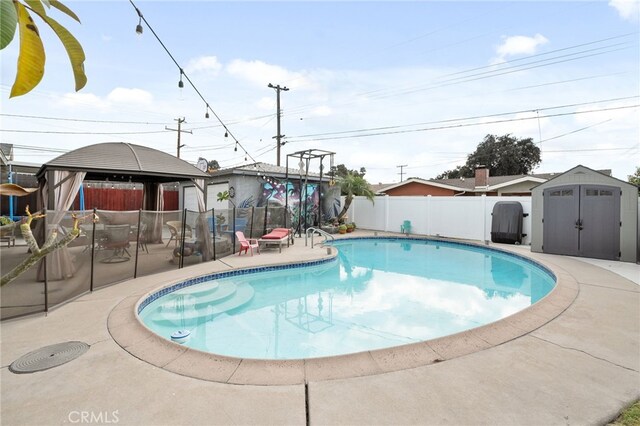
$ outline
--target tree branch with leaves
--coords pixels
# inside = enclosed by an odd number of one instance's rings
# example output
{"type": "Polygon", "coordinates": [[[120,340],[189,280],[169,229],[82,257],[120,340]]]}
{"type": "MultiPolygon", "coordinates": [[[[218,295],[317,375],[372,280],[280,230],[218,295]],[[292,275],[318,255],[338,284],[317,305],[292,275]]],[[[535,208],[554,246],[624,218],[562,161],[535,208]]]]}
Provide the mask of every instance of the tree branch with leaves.
{"type": "Polygon", "coordinates": [[[20,43],[16,77],[9,97],[21,96],[29,92],[38,85],[43,78],[46,58],[44,47],[39,30],[31,14],[36,15],[50,27],[61,41],[69,57],[75,81],[75,90],[79,91],[86,85],[87,79],[84,70],[85,55],[82,47],[76,38],[62,25],[47,14],[47,9],[55,8],[80,23],[80,20],[72,10],[57,0],[0,0],[0,51],[8,46],[14,38],[17,29],[20,43]]]}
{"type": "Polygon", "coordinates": [[[66,246],[80,234],[79,224],[87,217],[92,216],[94,223],[98,221],[98,216],[92,213],[90,215],[79,217],[72,213],[73,223],[73,229],[61,239],[57,242],[57,230],[54,229],[45,242],[42,247],[39,246],[31,230],[31,224],[33,220],[44,218],[45,214],[31,214],[27,205],[26,210],[27,217],[20,222],[16,222],[2,227],[13,227],[20,223],[20,229],[26,243],[30,250],[31,254],[12,270],[0,278],[0,287],[1,287],[11,282],[48,254],[58,249],[66,246]]]}

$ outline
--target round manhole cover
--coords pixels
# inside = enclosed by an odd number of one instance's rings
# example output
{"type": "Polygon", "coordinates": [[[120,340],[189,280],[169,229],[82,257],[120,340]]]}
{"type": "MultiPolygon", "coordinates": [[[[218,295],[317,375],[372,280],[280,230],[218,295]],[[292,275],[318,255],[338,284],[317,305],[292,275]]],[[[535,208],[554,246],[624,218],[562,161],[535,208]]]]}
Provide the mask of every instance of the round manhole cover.
{"type": "Polygon", "coordinates": [[[48,346],[38,349],[27,354],[14,361],[9,367],[9,370],[17,374],[23,374],[36,372],[45,370],[62,365],[78,357],[87,351],[90,346],[83,342],[73,341],[48,346]]]}

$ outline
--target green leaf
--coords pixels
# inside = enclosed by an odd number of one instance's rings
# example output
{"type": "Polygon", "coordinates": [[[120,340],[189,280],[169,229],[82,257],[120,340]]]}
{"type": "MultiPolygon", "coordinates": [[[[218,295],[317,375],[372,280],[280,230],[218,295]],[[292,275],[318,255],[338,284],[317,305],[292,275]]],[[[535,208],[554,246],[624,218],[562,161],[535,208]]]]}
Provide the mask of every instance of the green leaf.
{"type": "Polygon", "coordinates": [[[12,1],[0,0],[0,50],[5,48],[13,40],[17,26],[18,19],[17,17],[16,8],[12,1]]]}
{"type": "Polygon", "coordinates": [[[85,54],[82,47],[78,41],[67,29],[52,18],[45,15],[46,16],[41,16],[54,31],[57,35],[65,48],[69,57],[72,67],[75,83],[75,90],[78,91],[86,85],[87,79],[84,69],[85,54]]]}
{"type": "Polygon", "coordinates": [[[50,5],[66,14],[80,23],[80,19],[78,17],[74,12],[59,1],[57,0],[49,0],[50,5]]]}
{"type": "Polygon", "coordinates": [[[50,8],[51,6],[51,5],[49,1],[50,0],[41,0],[43,4],[44,4],[48,7],[46,8],[50,8]]]}
{"type": "Polygon", "coordinates": [[[34,12],[41,16],[46,16],[46,12],[40,0],[24,0],[24,1],[28,6],[32,8],[34,12]]]}
{"type": "Polygon", "coordinates": [[[41,80],[44,74],[45,56],[44,48],[36,25],[26,9],[22,4],[15,2],[18,14],[18,22],[20,33],[20,46],[16,79],[12,87],[10,97],[19,96],[26,94],[34,88],[41,80]]]}

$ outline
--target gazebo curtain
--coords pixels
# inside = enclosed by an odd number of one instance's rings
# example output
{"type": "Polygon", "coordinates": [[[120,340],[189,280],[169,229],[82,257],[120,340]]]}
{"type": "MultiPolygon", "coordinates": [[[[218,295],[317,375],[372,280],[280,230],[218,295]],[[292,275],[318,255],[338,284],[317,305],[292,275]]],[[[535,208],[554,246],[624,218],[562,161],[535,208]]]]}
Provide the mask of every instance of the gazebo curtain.
{"type": "Polygon", "coordinates": [[[202,260],[205,261],[211,260],[213,256],[213,243],[210,237],[211,231],[205,214],[207,210],[206,205],[206,184],[204,179],[192,179],[196,188],[196,195],[199,212],[201,213],[198,217],[196,225],[197,228],[196,235],[203,236],[203,240],[200,242],[201,246],[202,260]]]}
{"type": "MultiPolygon", "coordinates": [[[[47,213],[46,222],[48,226],[45,236],[45,241],[53,230],[61,231],[60,223],[67,213],[72,204],[75,199],[86,174],[85,172],[80,172],[60,171],[56,170],[48,173],[45,178],[41,186],[42,199],[49,209],[53,207],[53,212],[47,213]],[[53,190],[53,206],[50,205],[50,191],[53,190]]],[[[73,276],[75,269],[72,258],[66,246],[47,255],[47,277],[51,280],[58,280],[73,276]]],[[[44,279],[44,271],[41,263],[38,273],[38,279],[44,279]]]]}

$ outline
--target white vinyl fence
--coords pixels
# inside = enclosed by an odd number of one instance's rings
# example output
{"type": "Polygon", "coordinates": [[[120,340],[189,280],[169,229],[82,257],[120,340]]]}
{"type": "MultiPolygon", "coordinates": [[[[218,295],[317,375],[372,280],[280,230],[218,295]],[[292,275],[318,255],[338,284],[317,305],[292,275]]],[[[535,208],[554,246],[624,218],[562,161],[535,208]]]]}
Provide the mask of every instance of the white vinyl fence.
{"type": "Polygon", "coordinates": [[[417,234],[484,241],[491,241],[492,210],[495,204],[500,201],[517,201],[521,203],[525,216],[523,220],[523,234],[527,234],[522,243],[529,245],[531,240],[531,197],[512,197],[482,196],[474,197],[432,196],[377,196],[374,205],[364,197],[355,197],[348,212],[349,221],[355,222],[358,228],[381,231],[400,232],[402,223],[408,219],[411,223],[411,234],[417,234]]]}

